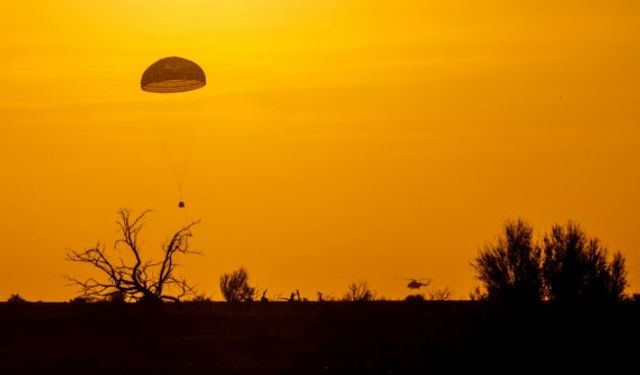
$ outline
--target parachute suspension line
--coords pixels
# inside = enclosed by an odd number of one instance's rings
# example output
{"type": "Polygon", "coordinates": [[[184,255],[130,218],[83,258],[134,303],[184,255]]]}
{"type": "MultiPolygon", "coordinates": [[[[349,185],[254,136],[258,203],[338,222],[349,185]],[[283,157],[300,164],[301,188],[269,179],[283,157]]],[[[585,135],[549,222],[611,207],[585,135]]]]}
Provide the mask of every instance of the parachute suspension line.
{"type": "Polygon", "coordinates": [[[182,203],[184,199],[185,186],[190,172],[191,161],[193,156],[193,151],[199,135],[200,126],[202,121],[202,108],[205,100],[201,97],[195,99],[195,104],[189,112],[192,113],[191,119],[184,124],[172,124],[174,128],[180,127],[181,135],[173,138],[163,139],[167,160],[171,167],[180,202],[182,203]],[[170,147],[169,140],[172,141],[173,148],[170,147]]]}
{"type": "Polygon", "coordinates": [[[201,97],[195,99],[196,103],[193,110],[193,119],[185,129],[186,143],[181,166],[177,168],[182,170],[176,170],[178,189],[181,201],[182,201],[184,190],[184,186],[189,176],[190,168],[195,144],[198,140],[199,132],[202,121],[202,109],[204,102],[203,98],[201,97]]]}
{"type": "MultiPolygon", "coordinates": [[[[171,137],[170,134],[171,132],[154,121],[154,125],[156,136],[161,146],[163,157],[170,170],[172,179],[175,185],[180,201],[183,201],[184,184],[186,163],[187,163],[186,159],[181,160],[178,158],[179,152],[176,152],[175,147],[171,147],[171,145],[176,146],[177,143],[184,143],[183,137],[180,137],[180,141],[177,141],[175,136],[171,137]]],[[[170,128],[175,128],[175,124],[170,128]]]]}

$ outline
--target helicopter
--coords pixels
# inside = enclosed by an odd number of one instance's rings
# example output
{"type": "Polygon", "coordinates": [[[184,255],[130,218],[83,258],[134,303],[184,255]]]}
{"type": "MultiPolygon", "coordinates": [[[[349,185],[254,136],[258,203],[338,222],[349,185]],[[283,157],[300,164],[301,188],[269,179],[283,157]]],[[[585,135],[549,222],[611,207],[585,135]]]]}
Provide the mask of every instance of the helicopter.
{"type": "Polygon", "coordinates": [[[430,285],[431,281],[432,280],[424,278],[420,279],[409,278],[405,278],[400,280],[406,280],[410,282],[407,284],[407,288],[411,289],[412,290],[417,290],[423,287],[426,287],[430,285]]]}

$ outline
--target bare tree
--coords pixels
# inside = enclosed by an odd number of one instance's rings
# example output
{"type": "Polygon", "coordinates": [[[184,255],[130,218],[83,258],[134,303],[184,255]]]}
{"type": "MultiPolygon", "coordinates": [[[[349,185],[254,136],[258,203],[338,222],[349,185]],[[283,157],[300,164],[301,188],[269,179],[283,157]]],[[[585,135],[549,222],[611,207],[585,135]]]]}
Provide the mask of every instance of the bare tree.
{"type": "Polygon", "coordinates": [[[372,301],[375,297],[375,293],[369,287],[368,283],[365,281],[360,281],[358,282],[353,282],[348,285],[347,292],[343,298],[343,300],[348,301],[360,302],[365,301],[372,301]]]}
{"type": "Polygon", "coordinates": [[[231,302],[239,302],[243,301],[246,302],[253,301],[257,292],[255,288],[250,286],[248,282],[249,276],[247,271],[242,267],[230,274],[224,273],[220,278],[220,287],[222,294],[226,301],[231,302]]]}
{"type": "Polygon", "coordinates": [[[176,258],[180,255],[199,253],[189,249],[189,240],[192,236],[191,228],[199,222],[195,221],[178,230],[163,247],[164,255],[162,261],[143,260],[139,242],[139,236],[142,230],[145,217],[150,211],[145,211],[135,217],[126,209],[120,209],[117,223],[122,237],[114,243],[114,251],[121,246],[130,255],[126,258],[109,253],[101,243],[96,246],[83,251],[68,251],[67,260],[74,262],[90,264],[99,270],[103,277],[81,280],[74,278],[69,278],[74,284],[80,287],[83,297],[90,299],[105,300],[141,301],[150,302],[172,301],[177,302],[183,297],[195,295],[195,290],[184,278],[176,277],[175,272],[179,265],[176,258]]]}

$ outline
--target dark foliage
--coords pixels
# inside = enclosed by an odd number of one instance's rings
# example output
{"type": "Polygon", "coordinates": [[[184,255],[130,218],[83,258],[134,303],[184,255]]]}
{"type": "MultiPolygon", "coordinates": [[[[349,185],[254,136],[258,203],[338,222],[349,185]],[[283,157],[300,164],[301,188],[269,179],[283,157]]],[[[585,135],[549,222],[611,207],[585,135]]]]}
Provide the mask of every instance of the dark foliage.
{"type": "Polygon", "coordinates": [[[69,303],[72,304],[78,305],[79,304],[85,304],[95,302],[93,299],[82,296],[77,296],[69,300],[69,303]]]}
{"type": "Polygon", "coordinates": [[[544,236],[544,253],[545,257],[543,265],[544,273],[549,300],[568,302],[582,301],[599,302],[623,300],[627,285],[625,260],[621,252],[616,252],[611,260],[608,259],[608,251],[596,237],[590,238],[578,224],[569,221],[565,226],[554,225],[549,233],[544,236]]]}
{"type": "Polygon", "coordinates": [[[536,302],[541,301],[543,294],[543,289],[541,273],[542,255],[541,249],[533,242],[533,227],[522,220],[506,222],[503,234],[497,239],[495,243],[486,245],[472,265],[476,270],[478,279],[482,282],[487,292],[488,300],[515,302],[536,302]]]}
{"type": "Polygon", "coordinates": [[[522,220],[507,222],[502,236],[497,239],[496,243],[485,246],[473,265],[484,288],[484,292],[478,289],[470,297],[475,300],[485,299],[519,303],[540,301],[544,299],[559,302],[614,302],[623,300],[628,283],[624,256],[618,251],[609,260],[608,251],[597,238],[588,236],[578,224],[569,221],[565,226],[554,225],[549,233],[545,234],[540,245],[533,241],[533,228],[522,220]]]}
{"type": "Polygon", "coordinates": [[[257,293],[255,288],[250,286],[248,280],[249,280],[249,276],[246,270],[242,267],[230,274],[224,273],[220,278],[220,289],[224,298],[228,302],[248,302],[253,301],[257,293]]]}
{"type": "Polygon", "coordinates": [[[198,293],[191,299],[187,302],[198,303],[210,303],[213,301],[207,295],[198,293]]]}
{"type": "Polygon", "coordinates": [[[429,290],[427,294],[430,301],[445,301],[450,300],[453,293],[451,289],[448,287],[447,287],[440,289],[435,289],[430,291],[429,290]]]}
{"type": "Polygon", "coordinates": [[[9,298],[7,299],[7,303],[12,304],[23,304],[27,302],[25,299],[18,294],[17,293],[15,294],[11,294],[9,298]]]}

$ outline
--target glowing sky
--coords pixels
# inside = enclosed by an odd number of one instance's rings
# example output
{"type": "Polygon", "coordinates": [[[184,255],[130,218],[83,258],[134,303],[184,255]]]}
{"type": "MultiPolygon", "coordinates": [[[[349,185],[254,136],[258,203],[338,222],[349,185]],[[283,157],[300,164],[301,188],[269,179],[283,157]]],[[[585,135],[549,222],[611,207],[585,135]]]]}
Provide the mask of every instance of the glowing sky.
{"type": "Polygon", "coordinates": [[[220,274],[244,264],[254,282],[274,296],[299,288],[305,297],[314,297],[317,289],[339,297],[351,280],[366,280],[382,295],[396,299],[407,294],[400,277],[430,277],[436,287],[450,286],[457,298],[465,298],[476,284],[469,264],[482,244],[493,239],[506,218],[525,217],[541,232],[556,222],[576,219],[611,248],[625,252],[634,291],[640,287],[640,253],[638,249],[640,158],[640,6],[636,1],[554,1],[308,0],[257,0],[105,1],[42,0],[0,3],[0,194],[5,200],[0,218],[0,300],[16,292],[31,300],[66,300],[74,295],[62,275],[87,275],[86,269],[64,262],[65,248],[77,249],[116,239],[115,214],[119,207],[155,210],[147,225],[146,249],[153,254],[171,230],[193,219],[203,219],[195,231],[194,245],[206,254],[184,261],[183,273],[214,299],[221,299],[216,283],[220,274]],[[207,71],[209,83],[204,90],[168,99],[139,91],[139,78],[146,65],[171,54],[195,60],[207,71]],[[184,176],[187,210],[178,210],[174,172],[184,176]]]}

